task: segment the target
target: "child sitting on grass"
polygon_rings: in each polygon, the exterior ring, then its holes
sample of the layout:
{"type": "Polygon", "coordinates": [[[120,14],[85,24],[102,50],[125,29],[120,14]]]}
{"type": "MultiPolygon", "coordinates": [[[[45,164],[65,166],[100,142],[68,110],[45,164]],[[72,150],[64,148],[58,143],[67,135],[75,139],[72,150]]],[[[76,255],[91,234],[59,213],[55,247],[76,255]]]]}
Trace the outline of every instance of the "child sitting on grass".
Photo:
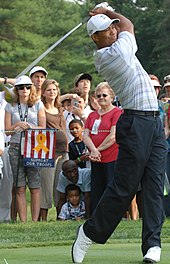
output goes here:
{"type": "Polygon", "coordinates": [[[62,207],[60,213],[58,217],[59,220],[79,220],[84,219],[85,215],[85,204],[83,200],[82,202],[80,198],[81,196],[81,192],[80,187],[74,184],[69,184],[66,188],[65,192],[66,192],[67,201],[62,207]]]}
{"type": "Polygon", "coordinates": [[[69,128],[71,135],[75,138],[69,144],[69,159],[74,160],[78,166],[78,167],[83,168],[89,167],[90,162],[89,161],[89,154],[85,145],[83,141],[83,131],[84,127],[82,122],[80,121],[82,120],[74,119],[69,123],[69,128]],[[87,163],[88,161],[88,165],[87,163]]]}

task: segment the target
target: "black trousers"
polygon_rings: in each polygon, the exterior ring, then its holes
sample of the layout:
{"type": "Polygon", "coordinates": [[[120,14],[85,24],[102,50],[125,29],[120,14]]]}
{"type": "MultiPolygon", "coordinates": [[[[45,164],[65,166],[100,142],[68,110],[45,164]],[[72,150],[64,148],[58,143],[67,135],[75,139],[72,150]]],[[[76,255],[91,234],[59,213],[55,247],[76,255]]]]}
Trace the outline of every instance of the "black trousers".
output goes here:
{"type": "Polygon", "coordinates": [[[111,161],[113,162],[102,163],[98,162],[91,162],[91,203],[91,211],[92,213],[95,209],[105,190],[109,182],[113,180],[114,175],[115,161],[111,161]]]}
{"type": "Polygon", "coordinates": [[[148,249],[153,246],[161,246],[160,235],[164,218],[163,201],[163,193],[165,170],[165,160],[167,149],[163,130],[160,118],[158,117],[129,115],[123,114],[120,118],[117,124],[116,138],[119,145],[119,152],[114,175],[113,181],[109,183],[97,207],[89,220],[86,221],[83,227],[86,235],[95,242],[104,244],[118,225],[122,218],[137,190],[140,182],[142,187],[143,213],[142,240],[142,251],[144,256],[148,249]]]}

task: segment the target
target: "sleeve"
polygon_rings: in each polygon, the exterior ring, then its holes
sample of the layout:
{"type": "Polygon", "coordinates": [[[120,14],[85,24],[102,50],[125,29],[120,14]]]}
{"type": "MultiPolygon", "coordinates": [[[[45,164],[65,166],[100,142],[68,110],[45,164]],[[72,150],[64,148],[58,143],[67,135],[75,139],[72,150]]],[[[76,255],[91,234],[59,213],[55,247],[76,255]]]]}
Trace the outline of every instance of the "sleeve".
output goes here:
{"type": "Polygon", "coordinates": [[[38,111],[43,108],[44,108],[44,105],[42,101],[41,100],[37,100],[39,101],[36,103],[36,106],[38,111]]]}
{"type": "Polygon", "coordinates": [[[76,157],[74,149],[74,144],[75,143],[71,142],[69,144],[69,153],[68,153],[70,161],[71,160],[76,160],[78,156],[78,154],[76,157]]]}
{"type": "Polygon", "coordinates": [[[64,193],[65,193],[65,189],[68,183],[67,184],[67,180],[66,177],[62,174],[64,173],[60,172],[58,182],[57,188],[56,188],[59,192],[64,193]]]}
{"type": "Polygon", "coordinates": [[[92,127],[91,123],[92,125],[95,119],[97,119],[97,111],[94,111],[90,113],[86,120],[85,125],[84,127],[90,130],[92,127]]]}
{"type": "Polygon", "coordinates": [[[12,112],[12,105],[8,103],[7,103],[5,107],[5,111],[6,111],[10,113],[12,112]]]}
{"type": "Polygon", "coordinates": [[[3,152],[4,150],[4,132],[3,134],[2,130],[0,130],[0,148],[3,152]]]}
{"type": "Polygon", "coordinates": [[[122,110],[119,108],[117,106],[113,112],[113,115],[111,121],[111,126],[115,126],[116,125],[118,120],[122,113],[122,110]]]}
{"type": "Polygon", "coordinates": [[[84,188],[84,192],[90,192],[91,190],[91,169],[82,169],[83,175],[84,188]]]}
{"type": "Polygon", "coordinates": [[[87,118],[85,122],[84,128],[86,129],[90,129],[89,126],[91,114],[87,117],[87,118]]]}
{"type": "Polygon", "coordinates": [[[116,52],[117,53],[125,60],[127,64],[131,65],[132,61],[133,58],[137,51],[137,46],[135,36],[130,33],[126,31],[124,31],[120,33],[117,41],[110,47],[109,52],[112,53],[116,52]]]}
{"type": "Polygon", "coordinates": [[[62,207],[60,212],[58,218],[63,220],[67,220],[68,218],[67,204],[66,202],[62,207]]]}

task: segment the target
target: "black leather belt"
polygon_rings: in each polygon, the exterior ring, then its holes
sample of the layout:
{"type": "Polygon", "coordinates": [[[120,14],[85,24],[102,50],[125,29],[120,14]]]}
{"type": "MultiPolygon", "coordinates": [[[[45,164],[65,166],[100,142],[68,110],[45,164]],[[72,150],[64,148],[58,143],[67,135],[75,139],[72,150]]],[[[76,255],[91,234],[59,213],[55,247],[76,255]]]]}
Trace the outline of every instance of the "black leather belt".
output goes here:
{"type": "Polygon", "coordinates": [[[128,115],[132,115],[145,116],[150,116],[155,117],[160,115],[160,112],[158,111],[142,111],[138,110],[124,109],[124,114],[128,115]]]}

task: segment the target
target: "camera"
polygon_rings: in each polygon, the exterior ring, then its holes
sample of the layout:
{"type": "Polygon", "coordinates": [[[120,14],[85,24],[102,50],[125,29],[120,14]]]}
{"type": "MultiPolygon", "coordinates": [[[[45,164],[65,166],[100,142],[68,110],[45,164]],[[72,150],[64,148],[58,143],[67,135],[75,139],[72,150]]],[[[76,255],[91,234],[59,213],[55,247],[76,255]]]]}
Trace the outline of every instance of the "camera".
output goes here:
{"type": "Polygon", "coordinates": [[[73,104],[76,108],[77,107],[79,106],[79,102],[75,99],[73,100],[73,104]]]}

